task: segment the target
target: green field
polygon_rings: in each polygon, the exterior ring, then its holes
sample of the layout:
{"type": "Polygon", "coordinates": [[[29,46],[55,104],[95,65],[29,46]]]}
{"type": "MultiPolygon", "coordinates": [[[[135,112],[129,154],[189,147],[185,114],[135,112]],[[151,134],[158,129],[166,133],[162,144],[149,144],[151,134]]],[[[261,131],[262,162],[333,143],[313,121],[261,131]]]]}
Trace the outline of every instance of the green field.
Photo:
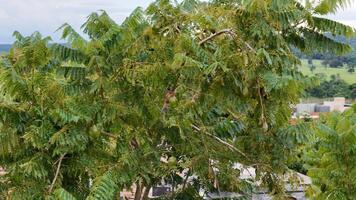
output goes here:
{"type": "Polygon", "coordinates": [[[332,75],[338,75],[349,84],[356,83],[356,72],[352,73],[347,72],[347,70],[344,66],[344,68],[332,68],[328,67],[326,68],[323,64],[322,66],[321,60],[313,60],[313,64],[317,67],[316,68],[313,72],[311,72],[306,59],[302,59],[302,61],[301,72],[306,75],[314,75],[320,73],[321,73],[325,74],[328,78],[332,75]]]}

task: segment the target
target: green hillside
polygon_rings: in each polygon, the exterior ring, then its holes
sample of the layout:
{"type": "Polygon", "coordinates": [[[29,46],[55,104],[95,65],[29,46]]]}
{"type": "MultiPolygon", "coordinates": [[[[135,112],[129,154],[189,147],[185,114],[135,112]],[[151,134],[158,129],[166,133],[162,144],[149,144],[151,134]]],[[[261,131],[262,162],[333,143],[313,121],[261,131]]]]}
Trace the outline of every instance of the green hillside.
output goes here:
{"type": "Polygon", "coordinates": [[[306,59],[302,59],[302,61],[301,72],[306,75],[314,75],[320,73],[321,73],[325,74],[328,78],[332,75],[338,75],[343,79],[350,84],[355,83],[356,83],[356,73],[349,73],[345,67],[343,68],[332,68],[328,67],[326,68],[323,64],[322,66],[321,60],[313,60],[313,64],[317,67],[316,68],[312,73],[309,67],[306,59]]]}

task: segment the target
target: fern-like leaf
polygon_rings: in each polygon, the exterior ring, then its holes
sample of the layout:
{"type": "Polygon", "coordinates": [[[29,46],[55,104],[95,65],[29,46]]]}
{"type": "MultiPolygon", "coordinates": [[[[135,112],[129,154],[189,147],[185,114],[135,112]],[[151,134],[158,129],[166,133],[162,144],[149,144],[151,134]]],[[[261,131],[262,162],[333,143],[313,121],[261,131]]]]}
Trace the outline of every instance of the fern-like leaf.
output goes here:
{"type": "Polygon", "coordinates": [[[62,61],[71,61],[79,63],[83,63],[87,59],[85,54],[84,54],[79,50],[71,48],[61,44],[53,44],[51,47],[51,49],[55,57],[62,61]]]}
{"type": "Polygon", "coordinates": [[[62,30],[62,39],[65,39],[70,44],[72,48],[77,49],[84,50],[86,47],[87,41],[77,32],[68,24],[66,23],[61,26],[61,27],[57,29],[57,31],[62,30]]]}
{"type": "Polygon", "coordinates": [[[326,14],[330,13],[334,13],[339,9],[343,9],[350,5],[353,2],[350,0],[322,0],[315,8],[315,12],[321,14],[325,15],[326,14]]]}
{"type": "Polygon", "coordinates": [[[76,198],[64,189],[62,188],[58,188],[60,189],[56,189],[53,193],[51,197],[51,200],[76,200],[76,198]]]}
{"type": "Polygon", "coordinates": [[[91,189],[90,194],[86,199],[87,200],[110,200],[114,199],[114,197],[119,188],[117,183],[115,181],[115,177],[114,177],[112,172],[106,172],[105,174],[99,177],[94,180],[94,183],[91,189]]]}
{"type": "Polygon", "coordinates": [[[320,31],[323,32],[330,32],[334,35],[342,35],[348,37],[356,36],[355,35],[355,29],[352,27],[329,19],[318,17],[313,17],[312,20],[312,26],[316,28],[320,31]]]}

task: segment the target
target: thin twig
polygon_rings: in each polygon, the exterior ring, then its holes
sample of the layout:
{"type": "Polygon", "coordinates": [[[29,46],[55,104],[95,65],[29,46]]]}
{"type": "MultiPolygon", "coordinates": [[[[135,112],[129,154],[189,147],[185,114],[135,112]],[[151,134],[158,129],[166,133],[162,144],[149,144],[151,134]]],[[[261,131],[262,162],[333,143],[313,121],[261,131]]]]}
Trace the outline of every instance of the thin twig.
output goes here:
{"type": "MultiPolygon", "coordinates": [[[[243,156],[248,159],[247,155],[240,150],[235,147],[227,142],[217,137],[216,136],[205,131],[204,132],[205,134],[213,139],[214,139],[220,143],[228,147],[229,149],[234,151],[237,152],[243,156]]],[[[202,132],[202,130],[198,127],[194,125],[191,125],[192,129],[193,128],[197,131],[202,132]]]]}
{"type": "Polygon", "coordinates": [[[249,43],[245,42],[244,41],[245,44],[252,52],[257,53],[257,52],[249,43]]]}
{"type": "Polygon", "coordinates": [[[233,110],[227,109],[227,111],[231,116],[232,114],[232,117],[236,120],[240,119],[242,116],[242,115],[237,114],[232,111],[233,110]]]}
{"type": "Polygon", "coordinates": [[[58,177],[62,161],[64,159],[65,155],[64,153],[63,155],[61,155],[59,159],[58,164],[54,178],[50,186],[49,190],[49,194],[51,194],[55,184],[58,177]]]}
{"type": "Polygon", "coordinates": [[[105,136],[112,137],[110,138],[118,139],[118,136],[117,136],[112,133],[107,132],[103,131],[101,131],[101,134],[105,136]]]}
{"type": "Polygon", "coordinates": [[[211,170],[213,174],[214,178],[214,184],[213,184],[216,189],[218,190],[218,194],[220,195],[220,193],[219,180],[218,182],[216,171],[215,171],[213,166],[213,162],[210,158],[209,161],[209,167],[211,170]]]}

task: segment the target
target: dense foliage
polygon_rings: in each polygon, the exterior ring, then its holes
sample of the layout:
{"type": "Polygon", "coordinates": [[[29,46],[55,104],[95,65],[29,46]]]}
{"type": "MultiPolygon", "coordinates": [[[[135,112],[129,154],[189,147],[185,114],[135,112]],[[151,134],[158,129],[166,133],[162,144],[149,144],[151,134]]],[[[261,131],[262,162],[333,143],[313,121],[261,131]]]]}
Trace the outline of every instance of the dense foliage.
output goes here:
{"type": "Polygon", "coordinates": [[[322,200],[326,199],[335,200],[351,200],[355,198],[356,194],[356,148],[356,104],[350,109],[343,113],[332,113],[329,115],[324,117],[316,127],[315,134],[310,141],[307,154],[305,156],[306,165],[308,170],[308,174],[313,180],[314,186],[309,190],[311,197],[322,200]]]}
{"type": "Polygon", "coordinates": [[[303,5],[297,1],[275,0],[268,1],[254,0],[245,1],[217,0],[206,2],[186,0],[181,3],[173,3],[167,0],[159,0],[149,6],[145,12],[138,8],[120,25],[116,23],[104,12],[90,14],[82,29],[89,39],[84,39],[68,23],[62,26],[63,37],[69,45],[49,44],[50,38],[44,38],[38,33],[25,37],[15,31],[16,41],[2,64],[0,81],[0,163],[8,173],[0,179],[0,197],[11,199],[118,199],[118,192],[135,184],[137,188],[135,199],[145,199],[150,187],[164,180],[177,187],[167,198],[196,199],[201,188],[207,191],[235,191],[248,197],[254,184],[259,183],[277,197],[285,198],[282,174],[288,171],[287,162],[297,144],[306,140],[304,129],[287,124],[292,111],[290,105],[298,102],[299,95],[316,80],[305,77],[297,71],[299,61],[290,50],[291,45],[305,52],[314,49],[336,53],[350,52],[351,47],[328,38],[322,33],[351,36],[355,33],[351,27],[312,14],[328,14],[346,2],[325,0],[315,5],[303,5]],[[246,180],[239,178],[239,170],[232,168],[234,163],[257,168],[256,180],[246,180]],[[187,184],[186,177],[191,176],[195,179],[187,184]]]}

